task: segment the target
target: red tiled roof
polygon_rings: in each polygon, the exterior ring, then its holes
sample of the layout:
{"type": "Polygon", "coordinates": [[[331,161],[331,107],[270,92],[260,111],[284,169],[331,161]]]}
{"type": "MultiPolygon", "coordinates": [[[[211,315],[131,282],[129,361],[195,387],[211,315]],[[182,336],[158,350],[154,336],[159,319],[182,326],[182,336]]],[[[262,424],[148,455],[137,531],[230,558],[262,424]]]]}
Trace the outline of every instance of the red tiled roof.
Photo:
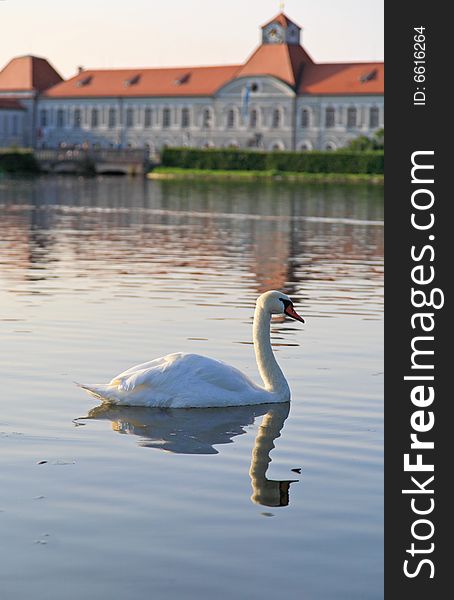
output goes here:
{"type": "Polygon", "coordinates": [[[46,59],[33,56],[23,56],[12,59],[0,72],[0,90],[7,91],[36,91],[41,92],[62,81],[62,78],[46,59]]]}
{"type": "Polygon", "coordinates": [[[298,94],[323,95],[338,95],[384,94],[384,64],[380,62],[368,62],[366,63],[335,63],[309,64],[305,65],[298,90],[298,94]]]}
{"type": "MultiPolygon", "coordinates": [[[[45,59],[32,56],[16,57],[0,71],[0,91],[37,91],[50,98],[127,97],[160,97],[213,96],[220,87],[238,77],[269,75],[288,83],[298,94],[323,95],[347,95],[382,94],[384,90],[384,63],[340,63],[316,64],[302,46],[295,44],[261,44],[244,64],[220,66],[129,69],[97,69],[83,71],[65,82],[45,59]]],[[[292,22],[284,13],[280,13],[265,25],[276,21],[286,28],[292,22]]]]}
{"type": "Polygon", "coordinates": [[[274,44],[261,44],[254,52],[243,66],[236,72],[236,77],[256,75],[271,75],[284,81],[293,87],[297,86],[304,65],[313,63],[312,59],[300,45],[274,44]]]}
{"type": "Polygon", "coordinates": [[[53,98],[62,97],[95,97],[120,96],[124,97],[151,96],[209,96],[214,94],[216,90],[234,77],[241,65],[229,65],[227,66],[138,69],[98,70],[85,70],[69,80],[60,83],[47,91],[44,96],[53,98]]]}
{"type": "Polygon", "coordinates": [[[1,98],[0,96],[0,111],[1,109],[14,110],[25,110],[25,108],[20,104],[18,100],[9,98],[1,98]]]}
{"type": "Polygon", "coordinates": [[[295,25],[300,29],[302,28],[295,23],[295,22],[290,19],[282,12],[281,12],[272,19],[266,22],[262,27],[263,28],[272,23],[276,22],[278,23],[285,28],[287,28],[289,24],[291,24],[295,25]]]}

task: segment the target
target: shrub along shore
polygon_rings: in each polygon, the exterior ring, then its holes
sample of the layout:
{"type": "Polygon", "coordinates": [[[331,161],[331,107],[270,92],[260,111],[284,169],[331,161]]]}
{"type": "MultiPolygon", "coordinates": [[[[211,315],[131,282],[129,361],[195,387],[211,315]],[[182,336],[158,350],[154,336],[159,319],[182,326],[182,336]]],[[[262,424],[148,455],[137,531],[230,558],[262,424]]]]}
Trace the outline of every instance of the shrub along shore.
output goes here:
{"type": "Polygon", "coordinates": [[[215,179],[281,179],[311,182],[365,182],[382,183],[384,170],[384,151],[346,151],[326,152],[316,151],[294,152],[266,152],[232,149],[213,149],[167,148],[162,152],[161,165],[153,170],[148,176],[153,179],[190,178],[215,179]]]}
{"type": "Polygon", "coordinates": [[[23,173],[30,174],[39,172],[39,166],[37,163],[32,150],[28,149],[0,149],[0,173],[23,173]]]}

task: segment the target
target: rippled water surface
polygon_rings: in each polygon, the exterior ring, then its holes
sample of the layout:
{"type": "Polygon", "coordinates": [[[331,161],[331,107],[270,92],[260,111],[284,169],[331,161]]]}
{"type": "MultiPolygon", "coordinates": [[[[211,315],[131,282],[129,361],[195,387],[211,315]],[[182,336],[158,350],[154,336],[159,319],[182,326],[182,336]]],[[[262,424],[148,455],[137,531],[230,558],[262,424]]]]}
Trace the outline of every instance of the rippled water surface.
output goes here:
{"type": "Polygon", "coordinates": [[[381,188],[142,181],[119,178],[90,180],[66,177],[24,181],[0,179],[0,325],[2,342],[0,434],[0,575],[2,600],[142,599],[165,600],[275,600],[366,600],[382,598],[382,438],[382,313],[383,209],[381,188]],[[292,389],[291,405],[182,410],[101,408],[72,382],[103,382],[129,366],[174,351],[191,351],[228,361],[258,381],[251,339],[254,302],[258,294],[273,287],[291,295],[307,324],[277,318],[272,325],[273,347],[292,389]]]}

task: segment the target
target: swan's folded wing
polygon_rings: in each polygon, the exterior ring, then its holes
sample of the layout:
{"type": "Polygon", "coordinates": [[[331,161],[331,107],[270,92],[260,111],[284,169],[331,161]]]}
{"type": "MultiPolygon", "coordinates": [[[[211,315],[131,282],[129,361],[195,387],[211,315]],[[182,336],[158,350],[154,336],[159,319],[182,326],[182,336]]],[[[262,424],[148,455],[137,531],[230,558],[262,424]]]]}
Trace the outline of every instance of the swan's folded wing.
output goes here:
{"type": "Polygon", "coordinates": [[[121,378],[117,378],[114,382],[118,384],[118,389],[123,392],[132,392],[136,390],[142,386],[146,383],[149,383],[150,376],[153,372],[153,368],[149,369],[137,370],[128,375],[121,378]]]}
{"type": "Polygon", "coordinates": [[[245,389],[249,388],[259,389],[256,385],[238,369],[218,360],[194,354],[185,354],[179,353],[165,356],[150,362],[132,368],[124,372],[112,380],[111,384],[117,385],[121,392],[137,392],[145,387],[152,389],[156,393],[163,392],[169,397],[183,396],[190,392],[198,392],[214,393],[221,390],[237,393],[244,393],[245,389]]]}
{"type": "Polygon", "coordinates": [[[192,367],[192,376],[205,383],[219,389],[223,389],[227,391],[236,392],[244,392],[246,386],[257,388],[253,381],[239,370],[232,366],[219,360],[193,355],[194,359],[192,367]]]}
{"type": "Polygon", "coordinates": [[[122,380],[126,378],[134,373],[141,372],[147,369],[160,368],[164,368],[176,358],[174,357],[182,356],[181,352],[160,357],[150,361],[133,366],[114,377],[110,383],[114,383],[118,380],[122,380]]]}
{"type": "Polygon", "coordinates": [[[118,386],[119,390],[123,392],[132,392],[142,386],[156,387],[163,375],[185,355],[181,353],[175,353],[158,358],[151,361],[134,366],[115,377],[110,383],[118,386]]]}

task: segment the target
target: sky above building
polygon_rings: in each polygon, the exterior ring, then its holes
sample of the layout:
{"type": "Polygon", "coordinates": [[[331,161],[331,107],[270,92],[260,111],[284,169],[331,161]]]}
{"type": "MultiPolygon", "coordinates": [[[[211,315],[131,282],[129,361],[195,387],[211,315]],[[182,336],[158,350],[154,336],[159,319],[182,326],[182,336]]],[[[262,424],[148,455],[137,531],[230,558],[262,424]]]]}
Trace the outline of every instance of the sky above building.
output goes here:
{"type": "MultiPolygon", "coordinates": [[[[32,54],[47,58],[65,79],[75,74],[79,65],[89,68],[155,67],[163,66],[233,64],[243,63],[258,44],[260,26],[282,10],[282,2],[274,0],[230,0],[226,2],[207,0],[81,0],[75,2],[65,2],[61,0],[1,0],[0,5],[0,69],[14,56],[32,54]]],[[[383,60],[383,0],[287,0],[284,4],[284,12],[303,28],[302,43],[316,62],[367,61],[383,60]]]]}

